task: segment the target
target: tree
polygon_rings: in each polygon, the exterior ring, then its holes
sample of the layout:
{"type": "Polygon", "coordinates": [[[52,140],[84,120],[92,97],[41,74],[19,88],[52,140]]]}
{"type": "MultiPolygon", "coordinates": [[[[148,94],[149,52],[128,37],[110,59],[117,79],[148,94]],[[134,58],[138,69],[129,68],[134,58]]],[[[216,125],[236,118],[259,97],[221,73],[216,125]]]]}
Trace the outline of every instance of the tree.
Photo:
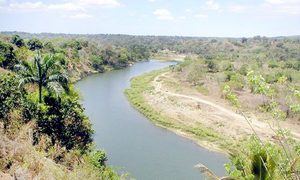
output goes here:
{"type": "Polygon", "coordinates": [[[17,69],[21,72],[20,75],[19,86],[23,86],[23,85],[28,83],[37,84],[39,89],[39,103],[42,103],[42,94],[43,88],[44,86],[49,93],[53,92],[57,95],[58,95],[64,90],[68,91],[68,78],[66,74],[62,71],[62,67],[60,61],[57,61],[57,56],[50,54],[52,55],[47,55],[42,58],[39,52],[38,52],[36,56],[34,58],[33,62],[29,63],[25,61],[20,65],[17,66],[17,69]]]}
{"type": "Polygon", "coordinates": [[[15,76],[11,73],[0,73],[0,118],[0,122],[2,121],[4,126],[4,130],[6,130],[9,124],[10,118],[10,113],[14,110],[20,107],[22,103],[22,93],[24,93],[24,91],[14,88],[18,85],[18,81],[17,81],[15,76]]]}
{"type": "Polygon", "coordinates": [[[213,73],[218,72],[218,68],[216,64],[211,60],[207,60],[205,63],[207,64],[208,72],[209,72],[213,73]]]}
{"type": "Polygon", "coordinates": [[[242,44],[243,43],[247,43],[247,41],[248,39],[244,37],[241,39],[242,44]]]}
{"type": "Polygon", "coordinates": [[[18,63],[17,59],[16,59],[13,47],[11,44],[5,43],[1,41],[0,42],[0,67],[2,67],[6,69],[13,69],[14,65],[18,63]]]}
{"type": "Polygon", "coordinates": [[[93,131],[87,117],[84,114],[84,110],[79,103],[79,97],[76,92],[72,89],[70,89],[70,93],[68,95],[64,94],[60,98],[56,98],[50,95],[46,95],[44,99],[44,105],[46,110],[41,112],[41,118],[37,121],[38,129],[38,134],[42,133],[47,135],[50,137],[52,145],[57,143],[64,147],[68,150],[72,149],[77,148],[84,150],[88,148],[88,144],[92,142],[92,135],[93,131]]]}
{"type": "Polygon", "coordinates": [[[46,52],[53,53],[55,52],[55,49],[52,42],[49,41],[43,44],[45,45],[43,47],[45,48],[43,48],[46,52]]]}
{"type": "Polygon", "coordinates": [[[25,45],[24,40],[18,35],[14,35],[13,37],[12,35],[11,42],[11,43],[16,45],[17,47],[21,47],[25,45]]]}
{"type": "Polygon", "coordinates": [[[30,39],[27,43],[27,44],[29,48],[29,49],[33,51],[38,50],[43,48],[43,44],[42,43],[39,39],[33,38],[34,39],[30,39]]]}

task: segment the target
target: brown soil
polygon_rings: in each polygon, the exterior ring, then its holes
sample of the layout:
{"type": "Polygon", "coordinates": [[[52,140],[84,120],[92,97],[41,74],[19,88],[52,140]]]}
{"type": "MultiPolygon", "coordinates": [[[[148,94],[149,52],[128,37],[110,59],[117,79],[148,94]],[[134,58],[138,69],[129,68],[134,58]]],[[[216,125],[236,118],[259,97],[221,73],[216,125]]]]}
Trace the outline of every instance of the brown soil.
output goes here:
{"type": "MultiPolygon", "coordinates": [[[[265,140],[276,139],[276,135],[275,130],[278,126],[277,121],[270,120],[266,121],[257,120],[260,119],[252,113],[247,112],[246,119],[243,114],[237,112],[224,100],[219,96],[215,95],[219,93],[210,93],[214,95],[207,96],[203,95],[189,86],[188,83],[182,82],[179,83],[178,77],[174,77],[174,73],[170,72],[167,72],[156,76],[152,83],[154,90],[150,93],[145,93],[145,98],[148,103],[162,113],[170,118],[172,121],[193,127],[202,125],[207,128],[212,129],[221,135],[234,140],[242,140],[255,132],[259,137],[265,140]]],[[[300,139],[300,125],[296,123],[292,123],[291,121],[280,122],[281,127],[290,130],[295,139],[300,139]]]]}

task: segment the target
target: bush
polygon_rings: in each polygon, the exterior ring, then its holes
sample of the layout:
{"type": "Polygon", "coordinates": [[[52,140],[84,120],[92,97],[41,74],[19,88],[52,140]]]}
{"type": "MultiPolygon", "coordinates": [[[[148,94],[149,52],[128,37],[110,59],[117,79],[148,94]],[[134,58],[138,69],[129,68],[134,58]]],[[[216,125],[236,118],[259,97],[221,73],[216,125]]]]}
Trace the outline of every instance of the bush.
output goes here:
{"type": "Polygon", "coordinates": [[[225,72],[226,71],[234,71],[234,69],[235,69],[233,64],[229,63],[227,64],[225,64],[223,68],[225,72]]]}
{"type": "Polygon", "coordinates": [[[92,65],[92,67],[96,70],[100,72],[103,72],[104,70],[103,65],[102,67],[103,63],[103,58],[101,56],[93,55],[92,55],[90,59],[91,59],[92,65]]]}
{"type": "Polygon", "coordinates": [[[279,66],[278,62],[274,61],[270,61],[268,65],[269,68],[278,68],[279,66]]]}
{"type": "Polygon", "coordinates": [[[297,150],[298,145],[293,142],[289,144],[292,149],[289,149],[290,157],[285,154],[285,150],[280,146],[276,144],[270,143],[261,144],[261,142],[257,138],[253,137],[247,141],[241,144],[242,149],[237,153],[231,156],[231,162],[225,165],[225,168],[230,176],[237,179],[258,179],[262,180],[273,179],[293,179],[296,177],[295,174],[300,166],[300,162],[289,158],[295,157],[299,157],[299,153],[297,150]]]}
{"type": "Polygon", "coordinates": [[[17,81],[15,76],[11,74],[0,74],[0,121],[2,120],[4,124],[4,128],[6,129],[10,122],[9,114],[13,111],[21,107],[23,102],[22,99],[22,92],[17,88],[15,87],[18,87],[18,81],[17,81]]]}
{"type": "Polygon", "coordinates": [[[25,45],[24,40],[18,35],[14,35],[13,37],[12,35],[11,42],[11,43],[16,45],[17,47],[21,47],[25,45]]]}
{"type": "Polygon", "coordinates": [[[240,74],[246,76],[249,70],[249,68],[247,64],[243,64],[238,71],[240,74]]]}
{"type": "Polygon", "coordinates": [[[104,151],[97,150],[95,151],[90,153],[89,158],[90,163],[95,167],[98,169],[99,169],[103,168],[106,164],[104,163],[108,160],[107,159],[106,155],[104,151]]]}
{"type": "Polygon", "coordinates": [[[27,42],[27,44],[28,48],[32,51],[38,50],[43,48],[43,44],[39,39],[35,38],[31,39],[27,42]]]}
{"type": "Polygon", "coordinates": [[[229,85],[225,84],[222,89],[222,92],[226,100],[227,99],[233,106],[238,107],[240,106],[237,95],[233,93],[229,85]]]}
{"type": "Polygon", "coordinates": [[[18,62],[18,61],[15,56],[15,53],[12,51],[14,50],[12,45],[4,42],[0,41],[0,67],[2,67],[6,69],[11,69],[11,71],[14,67],[18,62]]]}
{"type": "Polygon", "coordinates": [[[84,110],[78,102],[78,95],[73,92],[71,95],[64,95],[60,98],[56,98],[49,95],[44,98],[45,103],[44,107],[40,107],[39,114],[40,112],[40,117],[37,122],[38,128],[37,132],[40,134],[45,134],[51,138],[53,146],[56,142],[68,150],[76,148],[80,149],[85,150],[92,141],[92,136],[93,130],[91,129],[91,125],[87,118],[84,114],[84,110]]]}
{"type": "Polygon", "coordinates": [[[216,63],[215,63],[211,60],[206,60],[205,63],[207,64],[208,72],[209,72],[213,73],[218,72],[218,67],[216,63]]]}

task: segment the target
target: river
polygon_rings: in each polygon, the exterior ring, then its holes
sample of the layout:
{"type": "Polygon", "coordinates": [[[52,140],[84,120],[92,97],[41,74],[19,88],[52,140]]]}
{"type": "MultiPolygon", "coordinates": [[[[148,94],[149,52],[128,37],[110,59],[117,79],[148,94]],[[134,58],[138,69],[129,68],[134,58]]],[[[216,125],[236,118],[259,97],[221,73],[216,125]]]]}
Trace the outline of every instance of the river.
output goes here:
{"type": "Polygon", "coordinates": [[[166,67],[175,62],[163,62],[151,60],[151,61],[137,63],[130,67],[101,74],[96,74],[88,77],[76,83],[76,88],[79,90],[82,97],[82,102],[86,112],[92,123],[95,131],[94,140],[98,148],[104,149],[108,157],[108,164],[119,172],[127,172],[133,177],[137,179],[148,180],[159,179],[182,180],[205,179],[198,170],[193,167],[198,163],[201,163],[213,170],[217,175],[225,175],[223,164],[228,162],[228,158],[222,154],[210,151],[197,145],[188,139],[179,136],[169,131],[154,125],[140,113],[131,106],[124,94],[124,90],[130,86],[130,78],[137,76],[149,71],[166,67]]]}

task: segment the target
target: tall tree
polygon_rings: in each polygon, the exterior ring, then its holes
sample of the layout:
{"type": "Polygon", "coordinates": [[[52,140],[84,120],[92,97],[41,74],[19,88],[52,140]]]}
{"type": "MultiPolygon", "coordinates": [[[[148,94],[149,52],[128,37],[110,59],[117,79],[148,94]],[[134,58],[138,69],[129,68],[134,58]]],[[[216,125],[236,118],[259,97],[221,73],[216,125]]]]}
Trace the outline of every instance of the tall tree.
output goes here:
{"type": "Polygon", "coordinates": [[[11,43],[16,45],[17,47],[21,47],[25,45],[25,43],[23,39],[18,35],[14,35],[13,37],[12,35],[11,42],[11,43]]]}
{"type": "Polygon", "coordinates": [[[31,51],[39,50],[43,48],[43,44],[39,39],[35,38],[31,39],[27,42],[27,44],[28,46],[31,51]]]}
{"type": "Polygon", "coordinates": [[[44,87],[47,91],[51,93],[55,93],[58,97],[60,93],[64,91],[68,91],[68,78],[61,65],[60,61],[56,58],[57,56],[52,54],[46,55],[42,58],[39,51],[34,58],[32,62],[28,62],[24,61],[21,65],[17,65],[17,69],[21,72],[20,75],[19,86],[22,86],[29,83],[38,85],[39,93],[39,102],[42,103],[42,93],[44,87]]]}

